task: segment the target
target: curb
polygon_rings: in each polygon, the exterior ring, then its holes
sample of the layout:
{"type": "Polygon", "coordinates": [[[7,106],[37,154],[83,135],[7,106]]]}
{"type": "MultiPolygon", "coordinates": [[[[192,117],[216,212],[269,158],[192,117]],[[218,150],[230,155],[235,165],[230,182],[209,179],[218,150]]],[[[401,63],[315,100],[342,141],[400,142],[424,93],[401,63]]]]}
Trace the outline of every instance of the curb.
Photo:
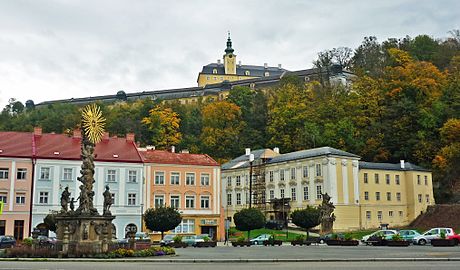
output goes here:
{"type": "Polygon", "coordinates": [[[289,262],[437,262],[456,261],[460,261],[460,256],[455,258],[361,258],[339,259],[243,259],[239,258],[231,259],[178,259],[174,258],[168,259],[143,259],[139,258],[131,259],[94,259],[90,258],[72,259],[46,258],[0,258],[0,262],[3,261],[44,262],[144,262],[167,263],[259,263],[282,262],[288,263],[289,262]]]}

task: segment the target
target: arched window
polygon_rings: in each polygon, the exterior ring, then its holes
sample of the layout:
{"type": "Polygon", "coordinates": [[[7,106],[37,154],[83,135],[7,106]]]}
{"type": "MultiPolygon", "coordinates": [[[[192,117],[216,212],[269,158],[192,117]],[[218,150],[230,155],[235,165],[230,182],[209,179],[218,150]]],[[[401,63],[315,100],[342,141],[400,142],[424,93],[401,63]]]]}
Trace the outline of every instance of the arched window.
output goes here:
{"type": "Polygon", "coordinates": [[[250,76],[250,71],[248,70],[246,70],[245,73],[246,76],[250,76]]]}
{"type": "Polygon", "coordinates": [[[217,74],[217,69],[213,69],[213,74],[217,74]]]}

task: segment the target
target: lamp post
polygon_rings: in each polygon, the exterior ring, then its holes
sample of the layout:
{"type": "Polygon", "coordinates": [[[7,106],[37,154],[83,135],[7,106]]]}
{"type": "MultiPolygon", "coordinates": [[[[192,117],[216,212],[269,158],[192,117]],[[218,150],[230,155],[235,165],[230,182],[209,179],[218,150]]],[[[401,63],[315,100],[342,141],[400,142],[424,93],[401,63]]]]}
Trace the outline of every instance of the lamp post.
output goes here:
{"type": "Polygon", "coordinates": [[[144,206],[142,202],[140,205],[141,209],[141,213],[140,226],[141,232],[144,231],[143,228],[143,206],[144,206]]]}
{"type": "Polygon", "coordinates": [[[250,154],[250,149],[248,147],[246,150],[246,154],[249,155],[250,172],[249,173],[249,208],[252,208],[252,202],[253,198],[252,189],[252,164],[254,160],[254,154],[250,154]],[[247,150],[249,149],[249,151],[247,150]]]}

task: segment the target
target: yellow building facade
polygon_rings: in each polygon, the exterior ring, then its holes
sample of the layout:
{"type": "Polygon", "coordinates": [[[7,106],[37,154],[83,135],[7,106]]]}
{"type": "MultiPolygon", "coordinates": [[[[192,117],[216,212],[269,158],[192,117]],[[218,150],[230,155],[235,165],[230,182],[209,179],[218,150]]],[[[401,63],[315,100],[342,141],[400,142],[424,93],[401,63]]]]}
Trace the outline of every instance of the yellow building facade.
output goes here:
{"type": "Polygon", "coordinates": [[[272,201],[282,198],[289,199],[289,205],[290,211],[310,205],[319,205],[322,201],[322,194],[326,193],[331,196],[331,201],[335,206],[334,214],[336,218],[334,229],[338,231],[372,228],[378,227],[385,222],[391,227],[407,225],[430,205],[434,204],[432,188],[431,172],[409,163],[393,164],[359,162],[359,156],[329,147],[312,149],[283,154],[267,149],[253,151],[254,159],[251,167],[248,161],[248,156],[244,155],[222,165],[222,198],[225,215],[230,221],[234,213],[240,209],[248,207],[250,183],[252,181],[253,207],[257,207],[266,213],[267,219],[280,219],[280,214],[273,210],[272,201]],[[252,177],[248,177],[250,170],[254,171],[252,177]]]}
{"type": "Polygon", "coordinates": [[[232,42],[229,33],[227,40],[225,52],[223,56],[223,61],[219,60],[215,63],[209,64],[203,67],[202,71],[198,74],[197,82],[199,87],[203,87],[210,84],[215,84],[227,81],[236,81],[256,78],[274,76],[279,75],[286,71],[285,69],[281,68],[281,64],[276,67],[269,67],[266,63],[262,66],[252,65],[242,65],[240,60],[237,63],[237,57],[234,53],[234,49],[232,47],[232,42]]]}

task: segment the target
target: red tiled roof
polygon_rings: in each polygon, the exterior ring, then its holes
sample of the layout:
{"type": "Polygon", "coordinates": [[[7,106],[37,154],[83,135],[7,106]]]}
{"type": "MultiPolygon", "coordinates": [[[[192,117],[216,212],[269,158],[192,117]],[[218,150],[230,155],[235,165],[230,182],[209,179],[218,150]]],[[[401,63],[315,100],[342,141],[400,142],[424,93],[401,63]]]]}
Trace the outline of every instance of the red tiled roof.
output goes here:
{"type": "MultiPolygon", "coordinates": [[[[37,148],[37,158],[62,159],[81,160],[81,139],[67,136],[62,134],[44,134],[40,136],[35,137],[37,148]]],[[[136,145],[132,141],[128,141],[124,138],[119,138],[113,137],[106,140],[103,140],[95,145],[95,161],[122,162],[135,162],[142,163],[142,160],[136,149],[136,145]]]]}
{"type": "MultiPolygon", "coordinates": [[[[32,157],[33,149],[33,145],[36,148],[35,153],[35,158],[52,159],[81,160],[81,138],[76,138],[61,134],[54,134],[44,133],[40,136],[34,136],[33,133],[21,132],[0,132],[0,148],[2,152],[0,156],[17,157],[32,157]]],[[[135,143],[132,141],[128,141],[124,138],[111,137],[96,144],[95,151],[95,161],[120,162],[125,162],[142,163],[142,159],[137,150],[135,143]]]]}
{"type": "Polygon", "coordinates": [[[30,158],[32,155],[32,133],[24,132],[0,132],[0,157],[17,157],[30,158]]]}
{"type": "Polygon", "coordinates": [[[149,150],[145,151],[139,151],[145,163],[168,164],[192,165],[209,166],[220,166],[217,162],[209,156],[205,154],[200,154],[178,153],[174,153],[162,150],[149,150]]]}

